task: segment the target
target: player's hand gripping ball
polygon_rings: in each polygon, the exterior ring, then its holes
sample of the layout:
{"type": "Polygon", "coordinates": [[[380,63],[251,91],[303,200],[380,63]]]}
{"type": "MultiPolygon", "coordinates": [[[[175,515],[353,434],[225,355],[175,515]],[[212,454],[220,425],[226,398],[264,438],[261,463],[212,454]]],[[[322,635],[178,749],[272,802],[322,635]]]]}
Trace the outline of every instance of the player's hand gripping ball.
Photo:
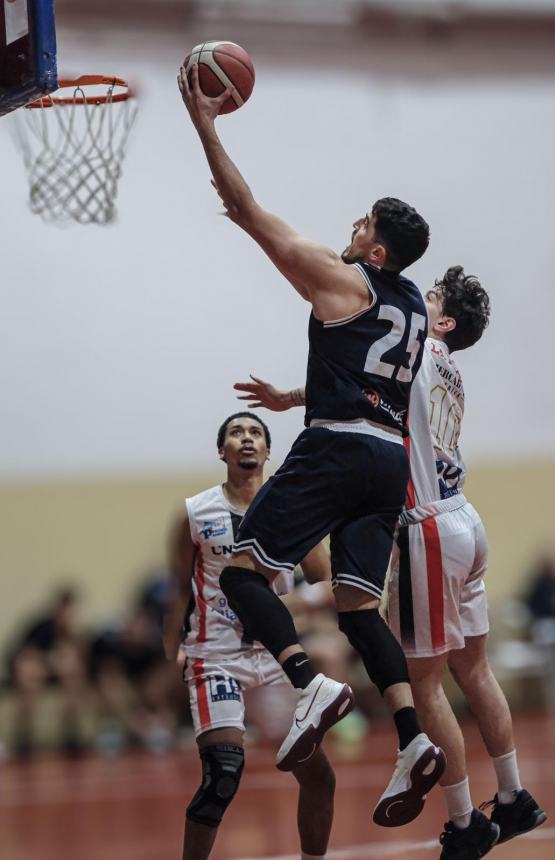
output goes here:
{"type": "Polygon", "coordinates": [[[218,97],[227,89],[231,89],[231,96],[225,101],[220,109],[219,113],[223,114],[235,111],[247,101],[253,90],[255,79],[254,67],[251,59],[245,50],[235,43],[227,41],[211,41],[195,46],[184,62],[190,86],[192,66],[198,65],[199,82],[200,88],[205,95],[214,98],[218,97]]]}

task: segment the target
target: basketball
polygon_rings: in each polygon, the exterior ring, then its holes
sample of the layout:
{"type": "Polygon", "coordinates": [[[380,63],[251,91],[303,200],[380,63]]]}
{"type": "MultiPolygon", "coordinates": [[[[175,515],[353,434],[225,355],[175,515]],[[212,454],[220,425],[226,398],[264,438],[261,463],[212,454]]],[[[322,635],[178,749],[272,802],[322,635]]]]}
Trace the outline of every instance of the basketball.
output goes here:
{"type": "Polygon", "coordinates": [[[249,98],[253,90],[255,78],[254,66],[250,57],[244,49],[235,43],[227,41],[212,41],[197,45],[185,59],[184,64],[190,80],[190,71],[194,65],[198,64],[199,80],[199,85],[204,94],[211,97],[217,97],[227,88],[234,87],[233,95],[226,100],[220,110],[220,114],[231,113],[243,105],[249,98]]]}

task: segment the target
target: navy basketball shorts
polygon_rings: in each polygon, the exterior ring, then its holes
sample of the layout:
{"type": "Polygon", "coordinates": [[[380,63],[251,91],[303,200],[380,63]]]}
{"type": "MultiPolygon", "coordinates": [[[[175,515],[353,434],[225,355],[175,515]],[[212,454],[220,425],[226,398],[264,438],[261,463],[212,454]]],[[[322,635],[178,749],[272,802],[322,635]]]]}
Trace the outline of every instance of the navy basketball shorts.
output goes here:
{"type": "Polygon", "coordinates": [[[338,431],[322,428],[308,428],[299,436],[281,467],[264,485],[255,497],[241,523],[234,546],[234,552],[248,551],[269,571],[291,570],[329,533],[334,587],[341,584],[357,587],[378,598],[382,596],[397,521],[404,503],[409,474],[408,456],[402,444],[361,433],[338,431]]]}

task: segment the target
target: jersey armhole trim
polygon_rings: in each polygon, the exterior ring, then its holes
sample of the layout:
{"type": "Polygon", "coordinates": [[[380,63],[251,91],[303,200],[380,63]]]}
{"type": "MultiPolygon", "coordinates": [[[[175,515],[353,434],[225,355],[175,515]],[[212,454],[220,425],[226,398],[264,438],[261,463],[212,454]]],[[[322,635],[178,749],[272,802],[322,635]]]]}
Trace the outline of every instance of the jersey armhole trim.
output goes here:
{"type": "Polygon", "coordinates": [[[368,312],[374,307],[377,301],[377,296],[370,279],[361,265],[357,263],[353,264],[353,266],[361,275],[367,286],[371,296],[371,301],[368,307],[348,316],[334,320],[328,321],[323,321],[323,327],[328,328],[345,325],[368,312]]]}
{"type": "Polygon", "coordinates": [[[191,499],[187,498],[185,500],[185,505],[186,509],[190,535],[193,543],[198,551],[199,545],[200,547],[198,537],[194,532],[193,527],[194,515],[194,511],[192,510],[191,499]]]}
{"type": "Polygon", "coordinates": [[[370,293],[372,297],[372,302],[369,309],[375,306],[377,302],[377,295],[374,288],[371,280],[367,273],[362,264],[358,263],[354,263],[354,267],[361,275],[368,287],[370,293]]]}

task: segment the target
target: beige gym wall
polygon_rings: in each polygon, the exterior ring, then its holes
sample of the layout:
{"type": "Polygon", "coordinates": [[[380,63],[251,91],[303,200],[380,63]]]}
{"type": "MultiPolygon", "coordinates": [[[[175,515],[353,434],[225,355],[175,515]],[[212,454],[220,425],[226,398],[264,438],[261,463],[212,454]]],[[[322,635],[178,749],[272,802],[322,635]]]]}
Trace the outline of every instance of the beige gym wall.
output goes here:
{"type": "MultiPolygon", "coordinates": [[[[173,478],[69,480],[62,482],[0,484],[0,562],[2,573],[0,585],[0,651],[16,631],[22,620],[42,605],[58,584],[73,582],[82,590],[86,619],[90,624],[111,618],[128,605],[134,590],[149,570],[163,563],[167,535],[173,519],[179,511],[183,498],[221,479],[223,473],[216,471],[211,474],[191,474],[173,478]]],[[[488,583],[492,603],[503,597],[521,593],[531,564],[542,550],[554,543],[551,515],[551,489],[555,482],[555,460],[542,462],[523,461],[507,464],[473,465],[466,492],[481,513],[489,533],[491,548],[491,561],[488,583]]]]}

